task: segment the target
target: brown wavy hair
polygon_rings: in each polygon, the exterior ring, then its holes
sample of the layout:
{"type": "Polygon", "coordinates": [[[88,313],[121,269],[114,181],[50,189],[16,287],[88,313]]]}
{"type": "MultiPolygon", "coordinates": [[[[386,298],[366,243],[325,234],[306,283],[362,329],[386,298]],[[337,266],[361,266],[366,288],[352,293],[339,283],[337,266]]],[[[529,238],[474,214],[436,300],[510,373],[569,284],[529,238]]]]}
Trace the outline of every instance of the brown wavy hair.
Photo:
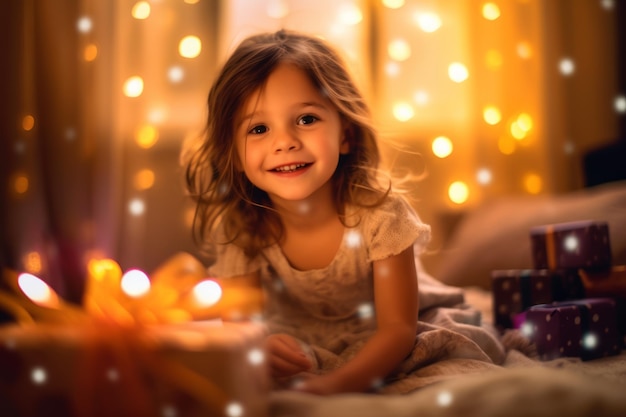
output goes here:
{"type": "Polygon", "coordinates": [[[269,245],[279,242],[283,232],[283,226],[266,192],[254,186],[237,166],[237,157],[235,123],[243,105],[253,92],[262,87],[274,69],[281,63],[294,64],[308,75],[315,86],[335,105],[346,127],[346,137],[349,142],[349,153],[340,157],[338,166],[332,178],[334,200],[342,222],[346,225],[345,206],[350,204],[358,208],[370,208],[380,205],[390,191],[390,186],[383,186],[379,176],[380,155],[377,143],[377,135],[372,125],[370,111],[362,95],[352,80],[340,55],[322,39],[293,31],[281,30],[276,32],[254,35],[241,42],[223,66],[211,88],[208,97],[208,116],[203,136],[195,144],[184,146],[182,156],[187,191],[196,204],[193,226],[194,241],[201,245],[233,243],[239,245],[251,258],[269,245]],[[213,232],[221,223],[226,241],[215,242],[213,232]]]}

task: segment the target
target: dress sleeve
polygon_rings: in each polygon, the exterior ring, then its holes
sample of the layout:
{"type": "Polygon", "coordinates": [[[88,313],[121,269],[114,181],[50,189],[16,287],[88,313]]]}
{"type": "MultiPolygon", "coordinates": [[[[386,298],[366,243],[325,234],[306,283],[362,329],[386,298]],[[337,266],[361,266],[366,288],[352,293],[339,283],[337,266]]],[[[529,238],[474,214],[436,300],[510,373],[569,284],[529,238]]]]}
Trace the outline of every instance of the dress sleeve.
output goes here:
{"type": "Polygon", "coordinates": [[[368,246],[368,261],[375,261],[399,254],[411,245],[423,247],[430,241],[430,226],[422,222],[416,212],[405,199],[398,196],[390,196],[383,205],[369,213],[363,220],[363,234],[368,246]]]}

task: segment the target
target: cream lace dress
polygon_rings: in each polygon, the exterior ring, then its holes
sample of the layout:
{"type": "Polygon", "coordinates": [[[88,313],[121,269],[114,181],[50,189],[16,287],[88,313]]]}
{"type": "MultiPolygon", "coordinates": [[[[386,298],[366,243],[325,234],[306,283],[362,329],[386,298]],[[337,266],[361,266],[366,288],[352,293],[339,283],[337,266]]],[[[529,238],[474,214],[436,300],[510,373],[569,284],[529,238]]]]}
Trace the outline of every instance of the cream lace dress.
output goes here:
{"type": "Polygon", "coordinates": [[[373,299],[372,262],[400,253],[411,245],[424,246],[430,238],[430,227],[422,222],[408,203],[400,197],[392,196],[383,205],[375,209],[361,211],[361,219],[356,226],[345,228],[343,241],[331,263],[326,268],[310,270],[297,270],[292,267],[278,245],[271,246],[257,259],[247,259],[239,247],[232,245],[224,245],[216,248],[216,261],[209,269],[210,274],[223,278],[240,275],[259,270],[268,301],[264,318],[271,332],[282,332],[294,336],[310,347],[315,347],[341,357],[351,356],[375,330],[376,323],[373,299]]]}

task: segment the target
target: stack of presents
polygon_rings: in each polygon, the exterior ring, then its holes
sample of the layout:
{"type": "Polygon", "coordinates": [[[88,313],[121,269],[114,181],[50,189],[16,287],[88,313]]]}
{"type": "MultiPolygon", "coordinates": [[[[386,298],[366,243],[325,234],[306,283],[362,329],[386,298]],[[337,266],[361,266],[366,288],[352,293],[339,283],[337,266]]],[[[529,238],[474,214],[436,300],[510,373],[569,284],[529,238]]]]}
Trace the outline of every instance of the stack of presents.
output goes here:
{"type": "Polygon", "coordinates": [[[508,329],[519,329],[536,347],[541,359],[547,360],[559,357],[577,357],[586,360],[619,354],[626,344],[626,265],[613,265],[608,224],[602,221],[580,221],[533,227],[529,230],[533,265],[531,269],[492,270],[492,289],[494,300],[494,323],[502,333],[508,329]]]}

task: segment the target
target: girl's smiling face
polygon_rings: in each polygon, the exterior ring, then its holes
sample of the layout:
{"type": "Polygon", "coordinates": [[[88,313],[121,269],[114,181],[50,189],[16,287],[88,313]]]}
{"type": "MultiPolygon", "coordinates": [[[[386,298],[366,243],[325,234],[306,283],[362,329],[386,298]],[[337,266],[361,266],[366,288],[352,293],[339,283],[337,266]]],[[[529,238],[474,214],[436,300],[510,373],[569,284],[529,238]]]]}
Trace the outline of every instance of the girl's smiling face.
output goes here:
{"type": "Polygon", "coordinates": [[[253,92],[244,104],[236,122],[237,150],[242,169],[250,181],[258,188],[268,193],[272,201],[302,201],[309,198],[328,183],[337,167],[340,154],[348,153],[349,149],[339,112],[329,99],[321,94],[304,71],[291,64],[279,64],[269,76],[264,86],[253,92]]]}

